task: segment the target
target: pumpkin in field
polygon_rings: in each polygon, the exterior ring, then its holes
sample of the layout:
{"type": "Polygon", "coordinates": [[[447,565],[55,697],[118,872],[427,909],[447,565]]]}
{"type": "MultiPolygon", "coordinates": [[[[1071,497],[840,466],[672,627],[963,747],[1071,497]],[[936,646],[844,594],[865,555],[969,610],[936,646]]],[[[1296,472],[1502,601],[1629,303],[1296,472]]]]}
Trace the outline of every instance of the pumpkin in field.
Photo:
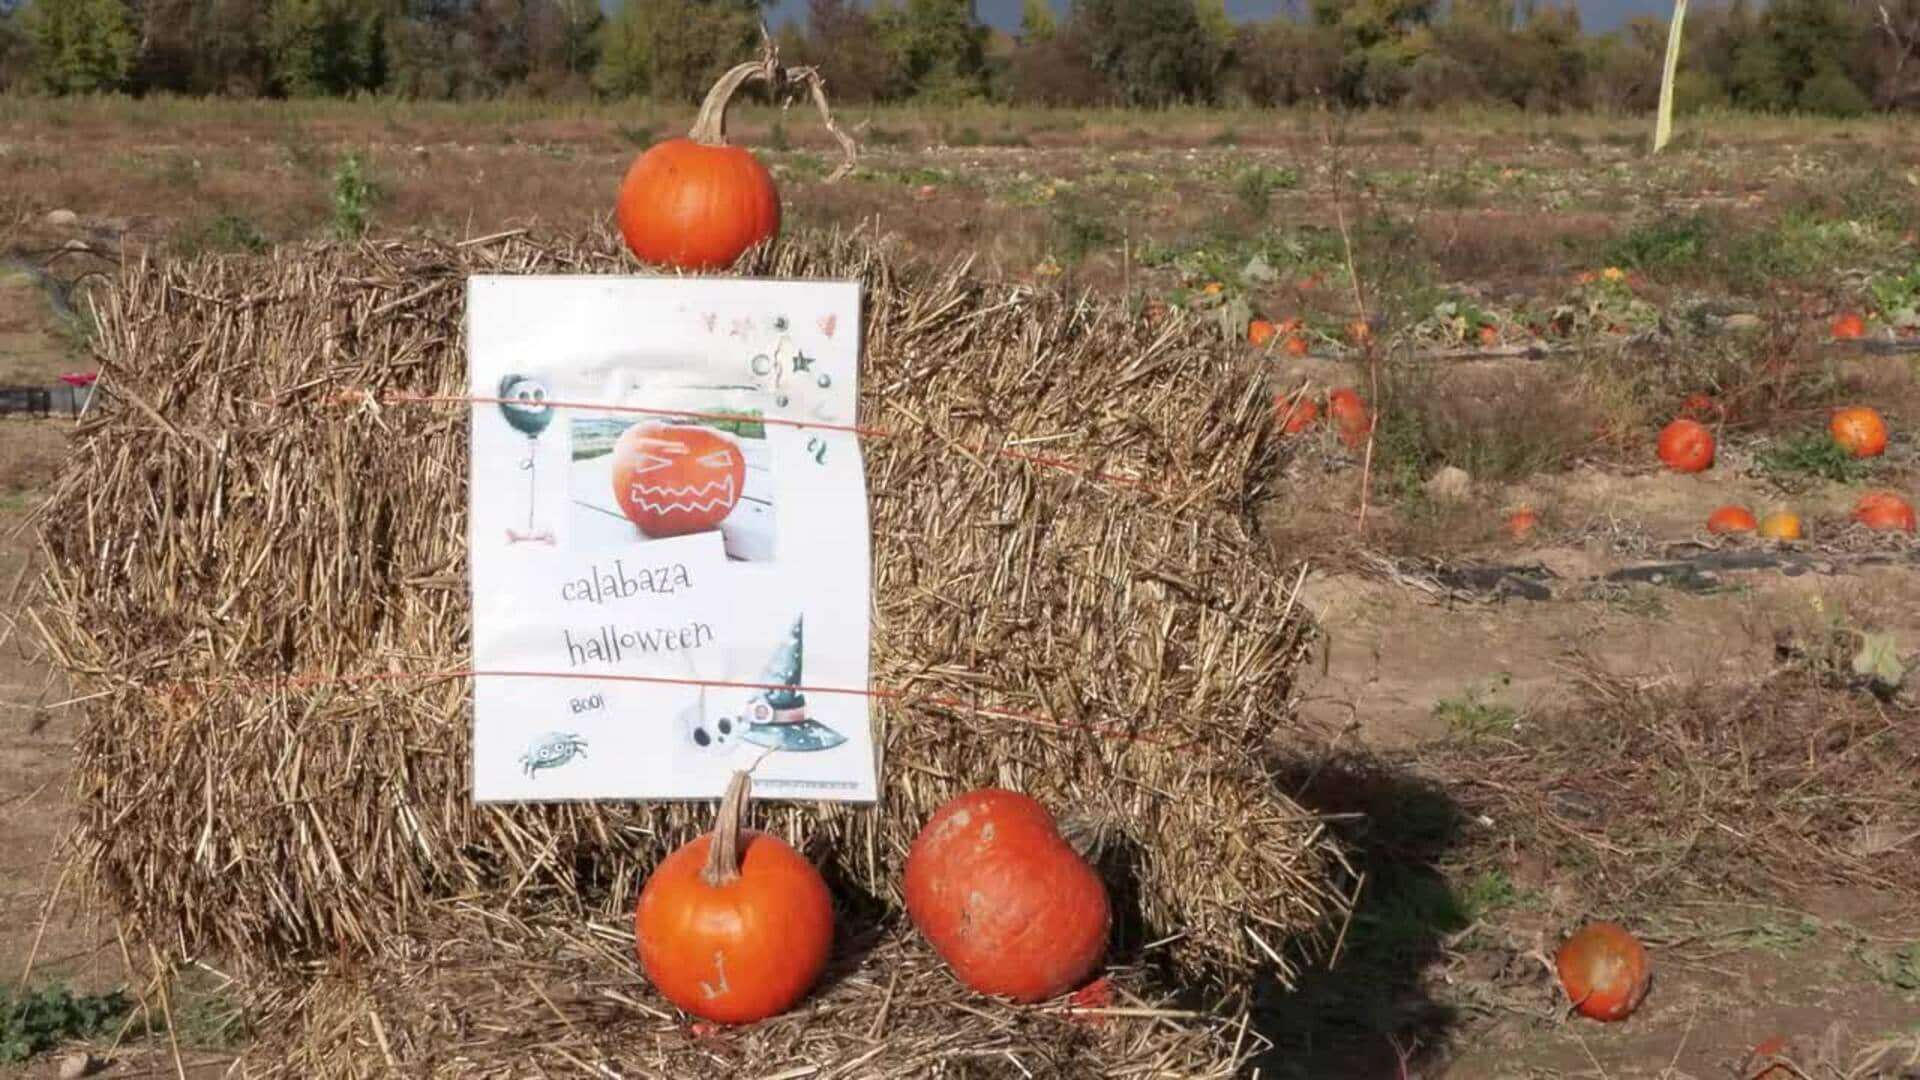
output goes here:
{"type": "Polygon", "coordinates": [[[829,131],[845,151],[848,162],[827,179],[832,183],[851,170],[856,145],[833,122],[817,72],[781,69],[770,41],[766,43],[761,60],[737,65],[711,88],[688,135],[658,143],[636,156],[622,182],[616,199],[616,222],[630,250],[645,262],[687,270],[709,270],[727,267],[749,248],[778,235],[782,213],[774,181],[765,166],[749,151],[726,143],[725,116],[733,95],[748,81],[761,80],[778,89],[792,82],[807,83],[829,131]]]}
{"type": "Polygon", "coordinates": [[[1534,510],[1523,507],[1511,513],[1506,522],[1506,530],[1514,540],[1524,540],[1530,536],[1538,524],[1538,516],[1534,510]]]}
{"type": "Polygon", "coordinates": [[[1372,427],[1372,418],[1365,403],[1355,390],[1343,387],[1331,391],[1328,396],[1328,413],[1330,421],[1336,426],[1343,441],[1352,449],[1365,444],[1372,427]]]}
{"type": "Polygon", "coordinates": [[[1071,990],[1092,975],[1105,953],[1112,919],[1108,896],[1100,877],[1061,835],[1051,814],[1037,800],[1005,789],[981,789],[959,796],[937,809],[912,843],[904,872],[904,893],[911,920],[960,981],[976,991],[1027,1003],[1046,1000],[1071,990]]]}
{"type": "Polygon", "coordinates": [[[1720,535],[1755,532],[1760,524],[1754,514],[1746,507],[1735,505],[1727,505],[1714,510],[1707,519],[1706,528],[1709,533],[1720,535]]]}
{"type": "Polygon", "coordinates": [[[1492,324],[1483,324],[1478,327],[1477,338],[1482,347],[1493,347],[1499,344],[1501,337],[1499,328],[1492,324]]]}
{"type": "Polygon", "coordinates": [[[1256,347],[1263,347],[1273,340],[1278,331],[1273,323],[1263,319],[1255,319],[1249,324],[1248,337],[1249,342],[1256,347]]]}
{"type": "Polygon", "coordinates": [[[1858,500],[1852,512],[1852,519],[1869,529],[1880,531],[1903,531],[1911,533],[1916,531],[1916,512],[1908,501],[1893,493],[1881,491],[1866,494],[1858,500]]]}
{"type": "Polygon", "coordinates": [[[739,445],[728,435],[704,426],[649,422],[633,425],[619,437],[612,452],[612,481],[615,498],[626,515],[644,535],[655,539],[708,531],[719,525],[737,506],[745,479],[745,457],[739,445]]]}
{"type": "Polygon", "coordinates": [[[1854,340],[1864,337],[1866,333],[1866,325],[1864,320],[1858,313],[1846,312],[1836,318],[1831,325],[1832,336],[1839,340],[1854,340]]]}
{"type": "Polygon", "coordinates": [[[1371,326],[1363,320],[1354,320],[1347,328],[1348,338],[1354,345],[1363,347],[1371,342],[1373,336],[1371,326]]]}
{"type": "Polygon", "coordinates": [[[1291,356],[1299,357],[1306,356],[1310,349],[1309,342],[1301,333],[1290,333],[1286,338],[1283,344],[1284,351],[1291,356]]]}
{"type": "Polygon", "coordinates": [[[1276,397],[1276,415],[1281,418],[1283,433],[1290,435],[1299,434],[1307,430],[1319,419],[1320,411],[1318,404],[1303,393],[1297,398],[1292,398],[1282,395],[1276,397]]]}
{"type": "Polygon", "coordinates": [[[1829,429],[1835,442],[1855,458],[1878,456],[1884,452],[1888,438],[1886,425],[1878,412],[1868,407],[1850,407],[1837,410],[1831,415],[1829,429]]]}
{"type": "Polygon", "coordinates": [[[1590,1018],[1605,1021],[1623,1020],[1641,1005],[1651,984],[1651,969],[1644,946],[1628,931],[1614,923],[1596,922],[1582,928],[1563,943],[1556,954],[1556,966],[1564,990],[1577,1010],[1590,1018]]]}
{"type": "Polygon", "coordinates": [[[1657,446],[1659,458],[1670,468],[1682,473],[1696,473],[1709,468],[1714,461],[1715,441],[1710,431],[1697,421],[1683,418],[1675,420],[1659,433],[1657,446]]]}
{"type": "Polygon", "coordinates": [[[663,859],[643,886],[635,911],[636,948],[643,971],[663,996],[688,1013],[724,1024],[748,1023],[784,1012],[802,999],[824,971],[833,941],[834,923],[831,897],[818,869],[781,839],[743,828],[751,786],[747,772],[735,772],[722,802],[714,831],[686,843],[663,859]]]}
{"type": "Polygon", "coordinates": [[[1781,510],[1769,514],[1759,522],[1758,533],[1763,538],[1778,540],[1797,540],[1802,538],[1803,532],[1801,519],[1797,514],[1787,510],[1781,510]]]}

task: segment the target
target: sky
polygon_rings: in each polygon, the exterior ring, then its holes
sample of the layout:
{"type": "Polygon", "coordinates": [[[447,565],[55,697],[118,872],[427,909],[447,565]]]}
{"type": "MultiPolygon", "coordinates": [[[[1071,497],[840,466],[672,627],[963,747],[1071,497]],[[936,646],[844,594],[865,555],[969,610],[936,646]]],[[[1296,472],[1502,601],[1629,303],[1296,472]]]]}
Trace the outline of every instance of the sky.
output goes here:
{"type": "MultiPolygon", "coordinates": [[[[1581,11],[1583,27],[1591,32],[1606,32],[1617,28],[1628,19],[1641,14],[1667,15],[1672,7],[1670,0],[1576,0],[1581,11]]],[[[1265,19],[1290,9],[1297,10],[1305,5],[1290,5],[1284,0],[1225,0],[1230,15],[1238,19],[1252,18],[1265,19]]],[[[995,26],[1010,30],[1018,27],[1021,0],[977,0],[977,9],[982,19],[995,26]]],[[[805,17],[807,0],[776,0],[774,7],[774,25],[805,17]]],[[[1064,12],[1068,0],[1050,0],[1056,9],[1064,12]]]]}

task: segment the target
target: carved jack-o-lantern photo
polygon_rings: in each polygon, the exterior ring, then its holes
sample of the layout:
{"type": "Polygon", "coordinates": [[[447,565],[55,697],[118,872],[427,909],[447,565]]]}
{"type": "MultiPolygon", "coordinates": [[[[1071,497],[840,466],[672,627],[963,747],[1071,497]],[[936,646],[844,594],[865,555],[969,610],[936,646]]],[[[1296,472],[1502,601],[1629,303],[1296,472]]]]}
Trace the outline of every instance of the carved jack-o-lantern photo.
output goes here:
{"type": "Polygon", "coordinates": [[[745,478],[745,458],[739,445],[725,433],[701,426],[650,422],[636,425],[621,434],[613,450],[612,478],[615,497],[625,514],[646,537],[661,538],[701,532],[716,528],[738,504],[745,478]]]}

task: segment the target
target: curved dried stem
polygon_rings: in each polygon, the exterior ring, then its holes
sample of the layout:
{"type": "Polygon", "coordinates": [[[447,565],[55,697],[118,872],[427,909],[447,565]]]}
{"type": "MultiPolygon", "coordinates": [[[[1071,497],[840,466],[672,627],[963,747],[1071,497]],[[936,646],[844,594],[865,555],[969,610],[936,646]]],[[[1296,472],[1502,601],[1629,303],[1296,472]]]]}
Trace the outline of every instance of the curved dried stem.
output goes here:
{"type": "Polygon", "coordinates": [[[745,826],[746,813],[751,793],[751,775],[745,770],[734,772],[721,802],[709,844],[707,861],[701,876],[708,886],[719,887],[739,880],[741,863],[740,836],[745,826]]]}
{"type": "Polygon", "coordinates": [[[734,95],[748,82],[757,80],[765,83],[775,97],[783,97],[782,108],[789,108],[803,87],[817,107],[827,131],[841,147],[846,159],[827,179],[827,183],[836,182],[852,171],[857,159],[858,145],[834,120],[825,91],[825,80],[816,67],[782,68],[778,61],[777,49],[763,23],[761,27],[762,44],[761,55],[756,60],[739,64],[724,74],[708,92],[689,135],[692,140],[706,146],[728,146],[725,135],[726,113],[734,95]]]}

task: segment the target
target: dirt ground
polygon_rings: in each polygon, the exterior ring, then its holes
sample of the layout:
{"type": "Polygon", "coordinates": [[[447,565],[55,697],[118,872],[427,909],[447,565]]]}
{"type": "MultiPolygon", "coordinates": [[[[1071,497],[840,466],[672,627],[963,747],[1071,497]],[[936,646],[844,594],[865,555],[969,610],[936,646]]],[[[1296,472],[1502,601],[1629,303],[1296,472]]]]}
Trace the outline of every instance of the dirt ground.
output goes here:
{"type": "MultiPolygon", "coordinates": [[[[1920,1076],[1920,675],[1878,684],[1853,666],[1865,640],[1887,640],[1907,672],[1920,667],[1920,547],[1849,523],[1851,502],[1869,486],[1920,496],[1920,372],[1911,353],[1840,354],[1819,339],[1836,310],[1864,307],[1920,262],[1920,139],[1896,123],[1823,129],[1756,122],[1648,163],[1636,127],[1590,121],[1455,127],[1375,116],[1338,134],[1298,116],[1124,122],[1101,116],[1061,130],[1031,116],[931,118],[878,114],[864,118],[871,151],[848,185],[823,189],[824,145],[790,121],[792,143],[768,151],[797,226],[879,227],[937,258],[972,249],[984,273],[1118,293],[1149,318],[1160,304],[1300,318],[1306,358],[1270,352],[1276,390],[1360,387],[1378,416],[1370,451],[1346,445],[1323,425],[1290,440],[1262,520],[1279,562],[1304,569],[1301,599],[1320,631],[1298,695],[1323,743],[1300,748],[1303,804],[1358,817],[1345,836],[1367,881],[1338,966],[1262,1009],[1266,1077],[1859,1079],[1920,1076]],[[1657,981],[1646,1006],[1623,1025],[1568,1019],[1545,960],[1570,927],[1596,916],[1627,922],[1651,948],[1657,981]],[[1718,461],[1697,476],[1661,470],[1652,437],[1695,390],[1714,400],[1718,461]],[[1834,460],[1817,444],[1829,408],[1874,401],[1895,433],[1886,454],[1867,464],[1834,460]],[[1704,532],[1706,511],[1727,502],[1799,511],[1808,536],[1784,546],[1704,532]],[[1349,325],[1363,310],[1405,350],[1366,348],[1349,325]],[[1438,494],[1432,478],[1446,464],[1467,470],[1464,489],[1438,494]],[[1538,511],[1537,528],[1516,539],[1504,523],[1518,507],[1538,511]],[[1410,360],[1479,341],[1483,356],[1410,360]]],[[[498,126],[445,110],[222,112],[220,106],[0,106],[0,383],[46,384],[90,365],[79,336],[91,274],[146,253],[260,252],[336,229],[343,155],[361,155],[374,234],[425,229],[462,235],[600,221],[623,162],[673,118],[514,114],[498,126]]],[[[130,978],[110,921],[91,919],[60,872],[73,713],[17,610],[34,577],[32,534],[18,531],[52,486],[71,420],[0,419],[0,974],[106,993],[130,978]]],[[[106,1076],[173,1073],[175,1045],[132,1024],[106,1076]]],[[[234,1041],[183,1031],[179,1063],[188,1074],[223,1068],[234,1041]]],[[[747,142],[772,141],[771,115],[750,112],[738,130],[747,142]]],[[[58,1052],[0,1074],[54,1076],[58,1052]]]]}

